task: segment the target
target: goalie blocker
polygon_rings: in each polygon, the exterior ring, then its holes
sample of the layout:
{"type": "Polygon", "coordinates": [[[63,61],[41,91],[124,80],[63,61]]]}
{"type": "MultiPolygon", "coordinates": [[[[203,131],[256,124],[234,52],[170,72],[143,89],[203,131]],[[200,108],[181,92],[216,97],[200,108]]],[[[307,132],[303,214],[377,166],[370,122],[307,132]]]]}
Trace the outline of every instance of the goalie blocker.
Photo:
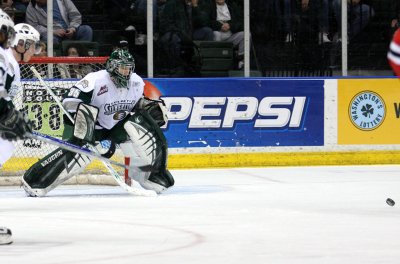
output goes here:
{"type": "MultiPolygon", "coordinates": [[[[74,144],[82,146],[89,141],[99,141],[109,139],[113,142],[119,144],[125,156],[129,157],[134,166],[151,165],[152,170],[144,172],[139,169],[133,169],[129,170],[129,177],[137,181],[144,189],[153,190],[159,193],[174,185],[174,180],[170,172],[166,169],[168,152],[166,140],[158,125],[146,111],[142,109],[138,109],[128,117],[125,121],[118,124],[110,130],[94,130],[95,121],[93,118],[97,115],[92,108],[88,108],[86,104],[81,104],[77,112],[75,119],[76,124],[82,123],[80,128],[75,128],[67,124],[65,126],[63,138],[74,144]],[[81,119],[77,120],[78,117],[84,117],[84,123],[81,119]],[[84,111],[84,114],[79,114],[80,111],[84,111]],[[91,135],[95,138],[91,140],[91,135]]],[[[23,188],[29,196],[43,196],[56,187],[70,178],[82,172],[91,161],[89,157],[60,149],[57,149],[48,155],[40,160],[27,170],[22,179],[23,188]]],[[[114,151],[106,153],[109,158],[114,152],[114,151]]],[[[116,147],[112,143],[111,148],[116,147]]]]}

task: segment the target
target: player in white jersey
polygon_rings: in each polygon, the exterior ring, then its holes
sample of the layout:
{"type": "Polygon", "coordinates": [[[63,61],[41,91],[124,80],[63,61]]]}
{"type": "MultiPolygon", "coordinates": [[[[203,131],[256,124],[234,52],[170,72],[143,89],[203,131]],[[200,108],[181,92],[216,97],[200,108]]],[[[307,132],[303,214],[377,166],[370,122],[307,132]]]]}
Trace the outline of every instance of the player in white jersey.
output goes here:
{"type": "MultiPolygon", "coordinates": [[[[159,193],[174,185],[174,179],[166,168],[167,158],[167,145],[166,140],[160,128],[167,121],[166,110],[162,100],[151,100],[143,96],[144,82],[134,71],[134,59],[128,51],[121,49],[113,51],[106,63],[106,70],[90,73],[74,85],[65,96],[62,103],[65,109],[75,117],[74,125],[64,114],[64,127],[63,138],[70,142],[81,146],[87,143],[93,143],[104,140],[108,140],[112,142],[110,149],[104,156],[111,157],[115,150],[115,144],[119,144],[125,156],[129,157],[133,164],[139,166],[145,164],[151,164],[152,168],[150,171],[142,171],[138,169],[129,169],[129,176],[141,184],[143,188],[153,190],[159,193]]],[[[25,191],[31,196],[43,196],[60,184],[71,177],[81,172],[91,162],[88,157],[60,149],[56,149],[31,167],[24,175],[22,180],[25,191]]]]}
{"type": "Polygon", "coordinates": [[[40,39],[40,35],[38,31],[30,25],[25,23],[19,23],[14,26],[15,33],[15,37],[9,48],[6,51],[9,61],[9,69],[8,74],[9,76],[7,82],[11,82],[10,89],[8,92],[9,96],[13,97],[21,89],[20,78],[20,71],[19,62],[29,62],[32,57],[36,54],[38,54],[41,52],[40,39]]]}
{"type": "MultiPolygon", "coordinates": [[[[0,153],[5,153],[9,151],[10,145],[12,147],[8,141],[16,140],[24,138],[25,133],[31,131],[30,123],[25,119],[22,113],[16,110],[10,102],[7,90],[7,84],[6,84],[8,68],[8,61],[5,49],[7,49],[15,36],[14,28],[14,23],[8,15],[4,11],[0,10],[0,138],[6,139],[7,141],[0,141],[0,153]]],[[[0,245],[12,243],[12,237],[11,230],[5,227],[0,227],[0,245]]],[[[0,155],[0,168],[9,156],[0,155]]]]}
{"type": "MultiPolygon", "coordinates": [[[[6,57],[8,62],[7,69],[7,75],[5,87],[8,94],[7,100],[9,104],[13,104],[11,101],[21,88],[20,79],[20,73],[19,62],[23,61],[28,62],[34,55],[39,53],[41,49],[39,45],[40,35],[38,31],[28,24],[21,23],[14,26],[15,36],[8,49],[5,50],[6,57]]],[[[0,138],[0,144],[5,151],[0,152],[0,164],[5,162],[12,154],[15,146],[9,141],[0,138]]]]}

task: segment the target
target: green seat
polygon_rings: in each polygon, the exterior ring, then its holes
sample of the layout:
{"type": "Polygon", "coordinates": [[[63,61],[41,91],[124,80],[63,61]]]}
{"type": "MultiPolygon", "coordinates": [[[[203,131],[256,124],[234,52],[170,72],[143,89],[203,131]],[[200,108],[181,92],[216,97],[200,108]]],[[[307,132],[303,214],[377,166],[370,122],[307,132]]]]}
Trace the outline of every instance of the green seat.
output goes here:
{"type": "MultiPolygon", "coordinates": [[[[244,71],[242,70],[232,70],[230,71],[229,72],[229,77],[243,77],[244,75],[244,71]]],[[[260,71],[250,70],[250,77],[262,77],[262,73],[260,71]]]]}
{"type": "Polygon", "coordinates": [[[55,44],[57,43],[53,44],[53,56],[57,57],[58,56],[63,56],[62,49],[60,44],[55,44]]]}
{"type": "Polygon", "coordinates": [[[229,42],[221,41],[194,41],[195,44],[199,52],[199,55],[202,63],[201,64],[200,74],[204,77],[224,77],[228,76],[228,71],[233,69],[234,55],[233,43],[229,42]]]}

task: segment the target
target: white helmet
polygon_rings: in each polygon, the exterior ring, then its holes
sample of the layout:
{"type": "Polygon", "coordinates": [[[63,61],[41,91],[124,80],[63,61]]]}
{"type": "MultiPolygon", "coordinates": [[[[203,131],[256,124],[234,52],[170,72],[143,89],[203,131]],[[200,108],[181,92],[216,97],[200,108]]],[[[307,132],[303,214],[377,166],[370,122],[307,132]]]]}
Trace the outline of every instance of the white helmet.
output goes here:
{"type": "Polygon", "coordinates": [[[2,32],[6,35],[7,39],[5,42],[1,43],[0,44],[3,48],[7,48],[12,41],[13,41],[15,34],[15,32],[13,28],[14,27],[14,23],[7,13],[0,9],[0,32],[2,32]]]}
{"type": "Polygon", "coordinates": [[[40,35],[38,31],[35,28],[28,24],[24,23],[20,23],[16,25],[15,24],[14,28],[16,35],[13,42],[11,44],[12,48],[18,45],[19,44],[24,46],[26,50],[30,48],[30,45],[35,45],[35,54],[41,53],[40,52],[41,48],[39,44],[40,40],[40,35]]]}

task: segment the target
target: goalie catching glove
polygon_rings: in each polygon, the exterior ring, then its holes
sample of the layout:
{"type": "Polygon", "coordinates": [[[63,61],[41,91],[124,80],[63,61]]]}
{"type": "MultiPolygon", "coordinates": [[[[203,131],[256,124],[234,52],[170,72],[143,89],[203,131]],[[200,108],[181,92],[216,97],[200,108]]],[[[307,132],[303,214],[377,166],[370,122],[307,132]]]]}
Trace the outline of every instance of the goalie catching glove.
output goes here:
{"type": "Polygon", "coordinates": [[[21,139],[25,138],[25,132],[32,132],[31,124],[27,117],[22,113],[17,110],[8,102],[2,98],[0,100],[0,137],[10,141],[21,139]]]}
{"type": "Polygon", "coordinates": [[[164,100],[160,99],[156,100],[145,97],[144,97],[135,105],[135,110],[140,109],[147,111],[151,117],[152,117],[159,127],[165,125],[168,120],[167,113],[167,111],[164,100]]]}

